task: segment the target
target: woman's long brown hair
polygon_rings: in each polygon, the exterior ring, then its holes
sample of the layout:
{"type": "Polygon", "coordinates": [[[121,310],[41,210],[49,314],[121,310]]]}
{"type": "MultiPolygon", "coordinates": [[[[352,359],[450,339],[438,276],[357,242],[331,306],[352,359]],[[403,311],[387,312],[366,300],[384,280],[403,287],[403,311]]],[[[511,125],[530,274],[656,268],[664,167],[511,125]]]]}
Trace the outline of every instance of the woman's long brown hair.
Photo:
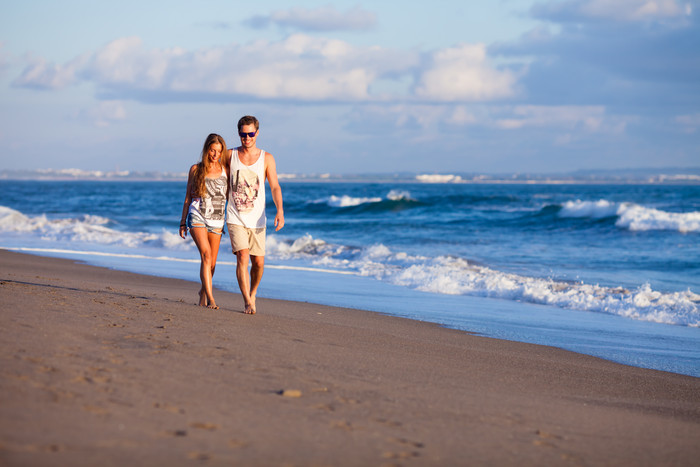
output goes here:
{"type": "Polygon", "coordinates": [[[227,150],[225,140],[220,135],[212,133],[208,135],[204,143],[201,155],[201,160],[197,165],[194,175],[192,197],[204,197],[206,194],[205,178],[211,166],[208,156],[208,153],[211,145],[218,143],[222,147],[220,163],[223,165],[223,159],[227,154],[227,150]]]}

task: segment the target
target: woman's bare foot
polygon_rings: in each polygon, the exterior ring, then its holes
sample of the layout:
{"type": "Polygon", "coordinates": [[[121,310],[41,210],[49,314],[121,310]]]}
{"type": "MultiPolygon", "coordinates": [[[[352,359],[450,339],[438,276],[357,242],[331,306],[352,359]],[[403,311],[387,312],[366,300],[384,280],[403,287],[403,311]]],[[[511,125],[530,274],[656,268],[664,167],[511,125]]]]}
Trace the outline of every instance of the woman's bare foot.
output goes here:
{"type": "Polygon", "coordinates": [[[206,295],[204,291],[200,289],[199,293],[198,293],[200,298],[199,305],[200,306],[208,306],[208,301],[206,295]]]}
{"type": "Polygon", "coordinates": [[[255,314],[256,312],[255,308],[250,304],[246,304],[245,306],[244,313],[247,314],[255,314]]]}
{"type": "Polygon", "coordinates": [[[211,309],[217,310],[220,308],[214,303],[216,302],[212,302],[208,304],[207,307],[211,309]]]}

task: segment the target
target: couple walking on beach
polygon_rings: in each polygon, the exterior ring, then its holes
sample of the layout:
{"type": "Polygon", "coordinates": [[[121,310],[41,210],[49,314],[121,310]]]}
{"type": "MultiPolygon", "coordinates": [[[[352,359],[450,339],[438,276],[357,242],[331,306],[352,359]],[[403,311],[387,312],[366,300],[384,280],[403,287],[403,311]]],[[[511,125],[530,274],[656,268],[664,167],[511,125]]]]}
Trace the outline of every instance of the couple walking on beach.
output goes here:
{"type": "Polygon", "coordinates": [[[256,295],[264,270],[266,224],[265,205],[265,180],[267,180],[277,212],[274,221],[275,231],[280,230],[284,225],[283,202],[274,157],[256,146],[257,137],[259,133],[259,122],[254,116],[243,116],[237,124],[241,145],[234,149],[227,149],[225,141],[219,134],[210,134],[205,141],[201,155],[201,161],[190,168],[179,233],[184,240],[189,230],[201,256],[200,273],[201,285],[199,305],[218,310],[212,292],[212,281],[224,226],[227,225],[233,252],[237,259],[236,276],[244,301],[246,314],[256,314],[256,295]]]}

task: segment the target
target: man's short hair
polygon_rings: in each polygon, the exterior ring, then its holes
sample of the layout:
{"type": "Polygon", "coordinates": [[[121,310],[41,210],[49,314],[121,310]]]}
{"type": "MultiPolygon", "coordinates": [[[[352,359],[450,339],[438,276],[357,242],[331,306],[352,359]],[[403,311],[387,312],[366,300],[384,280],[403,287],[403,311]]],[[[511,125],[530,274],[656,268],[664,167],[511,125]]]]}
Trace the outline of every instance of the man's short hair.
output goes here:
{"type": "Polygon", "coordinates": [[[259,122],[257,118],[256,117],[247,115],[248,116],[244,116],[238,121],[238,125],[237,127],[239,132],[240,132],[243,126],[252,124],[255,126],[256,132],[259,128],[259,122]]]}

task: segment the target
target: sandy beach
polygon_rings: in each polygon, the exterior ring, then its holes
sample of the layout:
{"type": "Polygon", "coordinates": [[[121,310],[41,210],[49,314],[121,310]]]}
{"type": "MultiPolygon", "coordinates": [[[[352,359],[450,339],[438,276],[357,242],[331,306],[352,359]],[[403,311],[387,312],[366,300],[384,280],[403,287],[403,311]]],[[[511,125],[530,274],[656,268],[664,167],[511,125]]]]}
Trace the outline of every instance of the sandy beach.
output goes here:
{"type": "Polygon", "coordinates": [[[243,315],[241,296],[216,290],[217,311],[196,306],[198,283],[121,272],[55,259],[0,250],[1,384],[0,464],[9,466],[238,465],[360,466],[419,465],[696,465],[700,454],[700,378],[631,367],[554,348],[485,338],[430,324],[363,311],[259,298],[257,316],[243,315]]]}

